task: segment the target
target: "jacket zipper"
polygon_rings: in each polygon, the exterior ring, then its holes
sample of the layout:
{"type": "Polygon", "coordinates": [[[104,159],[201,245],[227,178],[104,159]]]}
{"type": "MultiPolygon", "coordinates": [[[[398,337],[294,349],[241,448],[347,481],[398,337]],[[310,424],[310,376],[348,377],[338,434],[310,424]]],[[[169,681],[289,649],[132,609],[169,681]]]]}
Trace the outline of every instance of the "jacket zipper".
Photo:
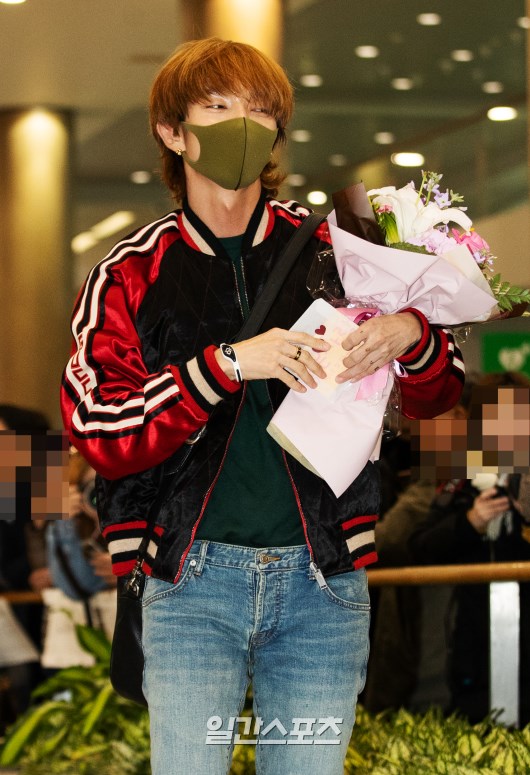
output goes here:
{"type": "MultiPolygon", "coordinates": [[[[243,386],[242,397],[239,405],[235,420],[228,439],[221,462],[214,478],[204,497],[202,506],[198,517],[193,526],[189,542],[181,557],[178,570],[173,583],[176,583],[181,575],[184,563],[193,543],[195,535],[208,503],[209,499],[222,470],[226,457],[242,408],[246,395],[247,386],[244,381],[243,386]]],[[[245,317],[236,270],[233,262],[230,261],[233,273],[238,302],[243,320],[245,317]]],[[[242,259],[240,259],[242,272],[243,282],[244,284],[244,277],[242,259]]],[[[246,297],[246,288],[244,288],[245,294],[246,297]]]]}
{"type": "Polygon", "coordinates": [[[243,387],[242,398],[237,411],[236,417],[225,448],[224,453],[217,472],[213,480],[204,497],[202,506],[198,517],[192,529],[190,540],[181,557],[178,571],[173,583],[177,582],[181,574],[184,563],[194,541],[195,535],[209,501],[209,499],[222,470],[228,451],[243,405],[245,399],[247,386],[243,382],[243,387]]]}
{"type": "MultiPolygon", "coordinates": [[[[296,501],[303,528],[305,539],[310,555],[312,565],[316,566],[314,562],[314,552],[308,535],[307,524],[301,503],[298,491],[291,473],[287,460],[285,450],[281,449],[285,468],[287,472],[296,501]]],[[[267,393],[272,411],[274,411],[274,407],[271,400],[268,385],[266,385],[267,393]]]]}

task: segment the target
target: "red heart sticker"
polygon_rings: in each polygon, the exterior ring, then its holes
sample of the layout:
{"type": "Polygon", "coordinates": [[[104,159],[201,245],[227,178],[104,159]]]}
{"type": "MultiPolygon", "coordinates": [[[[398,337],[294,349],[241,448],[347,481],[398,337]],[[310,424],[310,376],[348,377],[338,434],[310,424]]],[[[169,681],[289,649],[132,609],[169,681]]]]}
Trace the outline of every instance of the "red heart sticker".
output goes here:
{"type": "Polygon", "coordinates": [[[326,331],[326,329],[325,325],[322,324],[318,327],[320,328],[315,329],[315,334],[320,335],[324,335],[326,331]]]}

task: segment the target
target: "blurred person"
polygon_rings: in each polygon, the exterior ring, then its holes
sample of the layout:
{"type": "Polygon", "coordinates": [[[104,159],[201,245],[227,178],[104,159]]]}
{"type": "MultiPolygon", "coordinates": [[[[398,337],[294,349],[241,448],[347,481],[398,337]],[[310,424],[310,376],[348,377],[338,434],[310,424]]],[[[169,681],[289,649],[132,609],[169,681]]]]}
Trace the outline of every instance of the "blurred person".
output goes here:
{"type": "MultiPolygon", "coordinates": [[[[528,471],[523,471],[530,444],[528,428],[530,401],[530,381],[522,375],[508,372],[483,376],[472,391],[470,417],[468,471],[474,477],[450,480],[433,502],[428,516],[413,529],[409,541],[409,549],[415,561],[422,564],[473,563],[503,561],[530,561],[530,534],[528,517],[518,510],[518,489],[522,477],[527,482],[528,471]],[[485,470],[478,470],[478,462],[481,458],[485,470]],[[479,435],[483,438],[484,446],[480,451],[479,435]]],[[[489,713],[489,600],[487,584],[463,584],[455,587],[455,617],[449,657],[450,710],[458,710],[477,723],[489,713]]],[[[530,583],[520,583],[521,626],[520,635],[520,711],[522,723],[530,722],[530,583]]]]}
{"type": "Polygon", "coordinates": [[[526,521],[530,521],[530,473],[522,474],[519,480],[517,496],[514,500],[515,507],[526,521]]]}
{"type": "MultiPolygon", "coordinates": [[[[448,585],[410,586],[386,585],[380,588],[372,638],[366,685],[362,700],[367,709],[375,713],[391,708],[405,707],[414,712],[425,712],[431,705],[447,709],[450,700],[447,679],[447,648],[450,619],[449,604],[453,589],[448,585]]],[[[412,480],[397,496],[393,505],[382,515],[375,528],[375,541],[380,564],[386,567],[400,567],[416,564],[408,546],[408,540],[416,525],[421,523],[428,515],[438,487],[445,483],[433,476],[412,480]]],[[[455,420],[459,421],[456,427],[462,428],[461,421],[468,417],[474,376],[467,377],[460,401],[450,410],[437,417],[438,427],[443,429],[443,439],[450,439],[455,420]]],[[[410,449],[407,459],[410,468],[410,449]]],[[[419,444],[414,438],[414,447],[419,444]]]]}
{"type": "MultiPolygon", "coordinates": [[[[69,519],[51,522],[46,533],[48,554],[54,585],[61,588],[71,599],[80,599],[89,602],[92,595],[111,586],[116,587],[116,578],[112,572],[111,559],[100,531],[97,513],[96,500],[95,470],[73,449],[70,456],[69,519]]],[[[91,620],[90,608],[87,604],[87,618],[91,620]]]]}
{"type": "MultiPolygon", "coordinates": [[[[31,518],[31,477],[27,472],[22,476],[14,476],[17,472],[13,470],[14,481],[6,482],[2,476],[2,485],[13,493],[13,498],[5,499],[6,506],[10,504],[11,512],[5,509],[0,520],[0,591],[17,591],[30,590],[41,594],[52,582],[46,560],[44,537],[40,529],[31,518]]],[[[38,603],[12,606],[13,613],[35,647],[32,661],[9,666],[5,671],[8,702],[12,716],[16,717],[28,707],[31,692],[43,678],[37,656],[42,648],[42,633],[43,605],[38,603]]],[[[31,470],[31,437],[43,437],[49,429],[49,423],[45,415],[34,409],[2,402],[0,406],[0,434],[16,433],[20,439],[27,438],[21,442],[29,451],[24,469],[31,470]]],[[[7,461],[1,461],[0,468],[5,465],[7,461]]]]}
{"type": "MultiPolygon", "coordinates": [[[[256,745],[257,772],[341,775],[368,653],[369,600],[364,566],[375,560],[373,530],[379,499],[377,474],[371,462],[338,500],[323,481],[280,450],[265,428],[289,388],[301,393],[314,388],[324,373],[311,351],[325,351],[329,345],[315,336],[288,330],[312,302],[306,287],[307,274],[326,230],[321,227],[302,251],[258,335],[230,346],[284,247],[310,211],[296,202],[275,199],[281,179],[275,153],[284,140],[293,105],[292,87],[281,67],[249,45],[214,39],[187,42],[177,50],[158,73],[151,93],[150,124],[161,151],[165,181],[182,207],[124,239],[93,271],[81,292],[73,317],[74,353],[63,376],[62,413],[73,443],[98,472],[98,508],[118,576],[132,573],[147,514],[165,473],[174,471],[191,435],[206,429],[160,511],[144,568],[143,609],[144,691],[149,705],[153,775],[174,775],[185,770],[220,775],[229,769],[233,740],[220,745],[205,745],[209,719],[214,715],[226,726],[240,711],[250,679],[256,711],[266,725],[281,723],[287,735],[297,717],[338,718],[342,745],[256,745]]],[[[344,370],[337,380],[357,380],[398,357],[408,373],[402,385],[404,411],[414,416],[419,403],[427,414],[443,412],[458,400],[462,379],[451,334],[429,326],[422,314],[410,310],[369,320],[344,341],[344,370]]],[[[260,741],[285,741],[278,727],[260,741]]],[[[328,728],[319,741],[337,738],[337,731],[328,728]]]]}
{"type": "Polygon", "coordinates": [[[82,650],[75,635],[75,623],[82,623],[102,629],[108,637],[112,638],[116,607],[115,591],[117,580],[112,571],[111,558],[99,527],[96,506],[95,471],[74,448],[70,454],[69,477],[69,519],[50,521],[46,527],[47,554],[53,585],[43,593],[47,613],[42,663],[47,669],[57,669],[79,664],[92,665],[92,657],[82,650]]]}

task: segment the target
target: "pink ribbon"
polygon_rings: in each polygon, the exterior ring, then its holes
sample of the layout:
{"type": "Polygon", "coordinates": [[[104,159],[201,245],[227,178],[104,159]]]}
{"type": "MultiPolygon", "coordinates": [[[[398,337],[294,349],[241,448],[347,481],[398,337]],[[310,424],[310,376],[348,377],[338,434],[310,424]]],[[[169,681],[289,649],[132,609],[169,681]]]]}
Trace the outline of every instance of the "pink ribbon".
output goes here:
{"type": "MultiPolygon", "coordinates": [[[[362,400],[367,399],[377,394],[381,395],[387,381],[389,368],[389,363],[385,365],[372,374],[365,377],[360,381],[359,387],[356,395],[355,400],[362,400]]],[[[361,325],[367,320],[381,315],[380,310],[375,307],[360,308],[358,307],[339,307],[338,310],[340,312],[357,325],[361,325]]]]}

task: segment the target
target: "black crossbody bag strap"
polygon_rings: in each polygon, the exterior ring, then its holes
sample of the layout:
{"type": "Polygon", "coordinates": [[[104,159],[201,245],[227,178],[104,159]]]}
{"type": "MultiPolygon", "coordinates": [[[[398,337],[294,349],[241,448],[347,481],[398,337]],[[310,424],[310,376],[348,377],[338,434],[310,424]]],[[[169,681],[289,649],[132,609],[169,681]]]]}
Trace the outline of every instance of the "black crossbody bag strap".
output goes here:
{"type": "Polygon", "coordinates": [[[326,216],[315,212],[307,216],[283,249],[260,295],[254,304],[249,316],[245,322],[234,340],[236,342],[251,338],[256,335],[264,321],[288,275],[302,250],[321,223],[325,220],[326,216]]]}
{"type": "MultiPolygon", "coordinates": [[[[259,297],[256,301],[247,319],[233,341],[242,341],[256,335],[265,319],[297,258],[318,227],[326,219],[325,215],[315,212],[308,215],[285,246],[269,276],[259,297]]],[[[143,574],[141,570],[142,565],[147,556],[149,543],[153,534],[156,518],[173,484],[177,479],[188,459],[195,445],[205,432],[205,426],[184,443],[188,446],[176,468],[161,485],[155,499],[148,512],[146,530],[139,548],[135,566],[127,583],[127,589],[138,596],[143,574]]]]}

